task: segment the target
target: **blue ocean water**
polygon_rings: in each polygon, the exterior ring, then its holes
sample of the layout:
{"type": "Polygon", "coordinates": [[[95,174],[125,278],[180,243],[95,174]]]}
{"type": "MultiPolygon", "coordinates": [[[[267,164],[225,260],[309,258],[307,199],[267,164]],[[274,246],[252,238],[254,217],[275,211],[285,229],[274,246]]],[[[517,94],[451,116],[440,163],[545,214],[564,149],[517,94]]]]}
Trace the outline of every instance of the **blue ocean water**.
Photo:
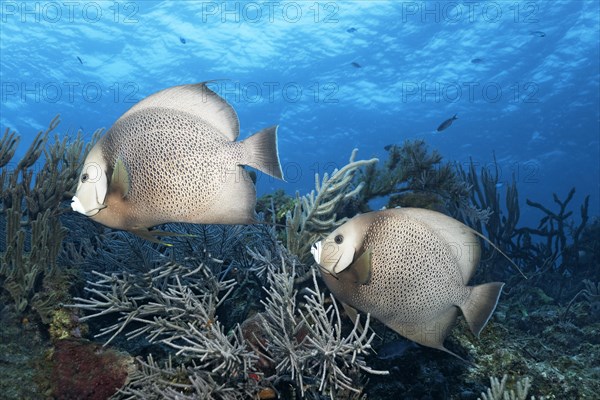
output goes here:
{"type": "Polygon", "coordinates": [[[359,148],[359,158],[386,157],[384,146],[421,137],[448,160],[467,164],[471,159],[485,168],[497,158],[502,181],[517,180],[524,224],[535,224],[541,215],[535,210],[523,211],[526,198],[549,204],[553,192],[563,199],[571,187],[578,188],[573,204],[580,204],[586,194],[591,194],[590,215],[599,215],[600,185],[599,3],[595,0],[575,1],[279,1],[275,2],[149,1],[2,1],[0,11],[0,126],[17,130],[23,138],[19,151],[22,155],[34,134],[45,127],[54,115],[61,112],[61,133],[83,130],[88,136],[98,127],[108,127],[133,104],[144,97],[165,87],[216,79],[213,87],[234,106],[240,119],[242,138],[270,125],[279,125],[279,148],[287,183],[259,174],[259,195],[278,188],[305,193],[314,187],[314,172],[326,172],[345,164],[353,148],[359,148]],[[434,132],[440,123],[457,113],[458,119],[444,132],[434,132]]]}

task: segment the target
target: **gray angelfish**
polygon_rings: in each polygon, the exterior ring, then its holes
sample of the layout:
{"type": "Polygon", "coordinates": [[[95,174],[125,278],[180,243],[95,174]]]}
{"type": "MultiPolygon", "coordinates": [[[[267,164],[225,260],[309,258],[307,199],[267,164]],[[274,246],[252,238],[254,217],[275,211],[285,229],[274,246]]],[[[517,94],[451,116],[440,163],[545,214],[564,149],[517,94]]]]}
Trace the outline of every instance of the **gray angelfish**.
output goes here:
{"type": "Polygon", "coordinates": [[[151,240],[156,231],[147,231],[151,227],[168,222],[181,222],[205,224],[243,224],[255,222],[256,191],[250,176],[243,166],[250,166],[283,180],[277,149],[277,127],[267,128],[242,141],[238,141],[239,125],[237,115],[231,106],[203,83],[168,88],[149,96],[135,105],[119,118],[111,128],[95,145],[87,156],[72,203],[73,209],[108,227],[130,231],[151,240]]]}
{"type": "Polygon", "coordinates": [[[480,257],[480,244],[472,229],[444,214],[423,209],[403,208],[368,213],[357,216],[335,230],[324,240],[315,244],[311,251],[322,271],[322,278],[335,297],[341,301],[351,317],[359,311],[370,314],[401,335],[419,344],[445,351],[456,356],[444,347],[444,342],[461,310],[472,332],[477,336],[485,326],[495,309],[504,283],[496,282],[473,286],[467,286],[474,273],[480,257]]]}

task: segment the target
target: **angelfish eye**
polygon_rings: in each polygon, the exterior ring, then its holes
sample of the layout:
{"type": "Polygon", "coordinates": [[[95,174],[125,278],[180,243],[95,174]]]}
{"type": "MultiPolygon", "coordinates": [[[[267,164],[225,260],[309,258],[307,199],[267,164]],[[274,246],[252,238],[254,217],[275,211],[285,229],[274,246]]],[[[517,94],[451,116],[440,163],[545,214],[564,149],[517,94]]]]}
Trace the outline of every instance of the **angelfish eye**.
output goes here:
{"type": "Polygon", "coordinates": [[[81,177],[81,182],[84,183],[89,179],[89,177],[88,173],[84,173],[81,177]]]}
{"type": "Polygon", "coordinates": [[[336,235],[334,239],[335,243],[338,244],[338,245],[343,243],[344,237],[341,235],[336,235]]]}

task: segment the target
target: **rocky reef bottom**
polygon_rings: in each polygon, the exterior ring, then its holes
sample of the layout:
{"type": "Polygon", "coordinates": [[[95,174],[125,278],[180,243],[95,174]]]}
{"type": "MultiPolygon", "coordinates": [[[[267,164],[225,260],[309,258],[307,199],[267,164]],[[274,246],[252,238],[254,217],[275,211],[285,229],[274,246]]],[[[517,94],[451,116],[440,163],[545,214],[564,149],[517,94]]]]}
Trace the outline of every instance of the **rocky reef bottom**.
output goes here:
{"type": "MultiPolygon", "coordinates": [[[[594,304],[588,302],[576,303],[565,316],[565,306],[543,304],[526,308],[509,300],[500,304],[492,320],[478,339],[471,336],[462,318],[447,341],[448,348],[470,361],[465,363],[442,352],[426,348],[412,347],[395,358],[382,359],[374,354],[366,358],[367,364],[375,370],[389,370],[390,376],[369,376],[361,398],[374,399],[402,398],[407,399],[479,399],[489,386],[489,378],[509,375],[505,386],[510,391],[518,382],[527,376],[532,384],[528,396],[547,399],[597,399],[600,388],[600,325],[594,304]]],[[[83,339],[50,339],[47,328],[22,317],[18,317],[11,306],[3,306],[0,316],[0,389],[3,399],[11,400],[38,399],[62,399],[95,400],[108,399],[125,383],[134,363],[132,355],[83,339]]],[[[398,340],[395,334],[376,323],[373,328],[383,336],[373,343],[375,350],[385,341],[398,340]]],[[[265,392],[257,398],[287,398],[285,393],[265,392]]]]}

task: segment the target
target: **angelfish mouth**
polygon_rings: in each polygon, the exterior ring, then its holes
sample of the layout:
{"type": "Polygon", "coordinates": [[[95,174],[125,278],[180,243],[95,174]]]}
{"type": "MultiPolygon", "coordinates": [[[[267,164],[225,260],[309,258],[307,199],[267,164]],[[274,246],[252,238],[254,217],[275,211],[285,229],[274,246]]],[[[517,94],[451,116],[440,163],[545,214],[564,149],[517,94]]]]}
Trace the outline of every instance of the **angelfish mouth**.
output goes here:
{"type": "Polygon", "coordinates": [[[101,209],[105,208],[105,206],[102,206],[91,209],[86,211],[81,202],[77,196],[74,196],[72,199],[71,206],[73,210],[73,211],[78,212],[85,215],[89,217],[96,215],[101,209]]]}

